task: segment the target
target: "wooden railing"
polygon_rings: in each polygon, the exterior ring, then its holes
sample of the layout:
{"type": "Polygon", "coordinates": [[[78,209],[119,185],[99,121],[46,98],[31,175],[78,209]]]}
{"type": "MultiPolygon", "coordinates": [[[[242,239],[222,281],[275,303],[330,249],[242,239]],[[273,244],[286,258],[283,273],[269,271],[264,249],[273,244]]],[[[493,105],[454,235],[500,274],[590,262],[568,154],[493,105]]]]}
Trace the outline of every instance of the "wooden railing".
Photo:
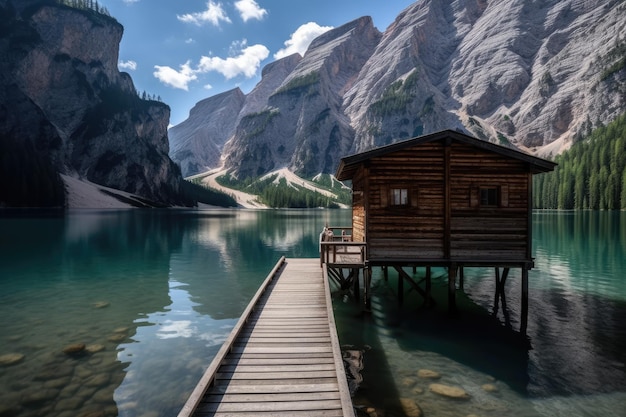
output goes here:
{"type": "Polygon", "coordinates": [[[364,265],[366,253],[366,242],[352,242],[352,227],[325,227],[320,236],[320,266],[326,263],[331,264],[351,266],[359,266],[364,265]]]}

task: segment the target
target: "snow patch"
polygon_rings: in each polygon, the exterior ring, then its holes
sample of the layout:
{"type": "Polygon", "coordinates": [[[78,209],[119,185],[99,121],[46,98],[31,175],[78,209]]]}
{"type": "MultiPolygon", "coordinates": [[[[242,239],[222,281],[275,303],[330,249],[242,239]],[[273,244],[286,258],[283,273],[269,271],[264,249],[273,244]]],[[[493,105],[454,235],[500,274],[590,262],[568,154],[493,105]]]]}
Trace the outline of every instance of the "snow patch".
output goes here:
{"type": "Polygon", "coordinates": [[[325,189],[321,188],[316,184],[310,181],[304,179],[298,176],[286,168],[283,168],[264,175],[261,180],[277,176],[272,183],[277,184],[284,178],[289,186],[295,187],[296,185],[303,188],[320,193],[322,195],[336,199],[337,195],[325,189]]]}

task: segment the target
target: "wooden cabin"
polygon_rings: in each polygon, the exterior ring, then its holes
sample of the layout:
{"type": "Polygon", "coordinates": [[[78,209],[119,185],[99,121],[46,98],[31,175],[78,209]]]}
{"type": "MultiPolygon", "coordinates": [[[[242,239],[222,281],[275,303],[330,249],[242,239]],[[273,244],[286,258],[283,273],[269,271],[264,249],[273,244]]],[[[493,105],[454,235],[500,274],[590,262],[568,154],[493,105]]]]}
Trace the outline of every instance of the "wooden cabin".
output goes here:
{"type": "Polygon", "coordinates": [[[351,180],[353,196],[352,235],[354,242],[366,242],[366,262],[368,266],[396,267],[400,273],[403,266],[447,266],[449,273],[449,301],[454,308],[454,289],[457,272],[465,266],[474,266],[503,268],[507,275],[509,268],[521,268],[523,281],[523,292],[527,297],[527,271],[533,267],[531,245],[532,175],[554,170],[555,163],[509,148],[483,141],[456,131],[447,130],[391,144],[342,158],[335,175],[340,181],[351,180]]]}

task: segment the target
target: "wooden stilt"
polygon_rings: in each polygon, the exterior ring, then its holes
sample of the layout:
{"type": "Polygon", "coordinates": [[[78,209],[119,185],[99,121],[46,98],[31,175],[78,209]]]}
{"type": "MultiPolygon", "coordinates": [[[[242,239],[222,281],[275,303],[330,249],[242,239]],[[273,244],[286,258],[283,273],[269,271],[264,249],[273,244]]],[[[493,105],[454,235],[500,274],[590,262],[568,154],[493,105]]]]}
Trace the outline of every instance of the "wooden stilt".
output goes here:
{"type": "Polygon", "coordinates": [[[399,273],[398,278],[398,305],[401,306],[403,305],[404,291],[404,274],[399,273]]]}
{"type": "Polygon", "coordinates": [[[462,290],[464,290],[464,267],[459,267],[459,288],[462,290]]]}
{"type": "Polygon", "coordinates": [[[385,281],[387,282],[388,280],[388,267],[386,266],[382,266],[383,276],[385,281]]]}
{"type": "Polygon", "coordinates": [[[521,307],[521,314],[520,333],[525,336],[527,332],[528,316],[528,269],[525,265],[522,270],[521,307]]]}
{"type": "Polygon", "coordinates": [[[493,314],[494,316],[498,314],[499,309],[500,293],[500,271],[499,267],[495,267],[495,286],[494,303],[493,314]]]}
{"type": "Polygon", "coordinates": [[[353,285],[353,290],[355,298],[355,300],[359,300],[360,296],[360,291],[359,272],[359,268],[355,268],[355,272],[356,274],[354,278],[353,285]]]}
{"type": "Polygon", "coordinates": [[[405,281],[425,299],[425,302],[429,302],[435,303],[429,296],[424,289],[422,289],[416,281],[410,276],[399,266],[394,266],[394,269],[399,273],[399,278],[405,281]]]}
{"type": "Polygon", "coordinates": [[[494,300],[494,304],[493,315],[495,316],[499,313],[500,300],[502,303],[502,310],[506,326],[510,328],[510,318],[506,302],[505,284],[509,274],[510,268],[506,267],[502,269],[502,274],[500,274],[500,268],[496,267],[495,270],[495,287],[496,285],[494,300]]]}
{"type": "Polygon", "coordinates": [[[455,295],[456,287],[456,279],[457,267],[455,263],[452,263],[448,269],[448,307],[449,313],[453,313],[453,314],[457,312],[455,295]]]}
{"type": "Polygon", "coordinates": [[[431,279],[431,267],[427,265],[426,269],[426,273],[425,280],[426,280],[425,287],[426,297],[426,301],[425,303],[426,307],[430,307],[434,306],[434,302],[431,297],[432,280],[431,279]]]}
{"type": "Polygon", "coordinates": [[[366,267],[364,270],[364,307],[365,311],[370,312],[371,310],[371,278],[372,274],[371,267],[366,267]]]}

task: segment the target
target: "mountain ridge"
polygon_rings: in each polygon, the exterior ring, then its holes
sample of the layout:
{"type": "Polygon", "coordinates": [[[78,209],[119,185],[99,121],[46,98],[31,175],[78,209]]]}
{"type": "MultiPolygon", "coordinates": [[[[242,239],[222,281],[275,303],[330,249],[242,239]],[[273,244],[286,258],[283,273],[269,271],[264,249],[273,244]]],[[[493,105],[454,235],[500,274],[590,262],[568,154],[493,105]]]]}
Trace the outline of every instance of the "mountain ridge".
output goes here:
{"type": "MultiPolygon", "coordinates": [[[[589,129],[608,123],[626,110],[626,73],[623,62],[626,45],[626,3],[620,1],[578,0],[535,2],[520,0],[489,2],[482,0],[424,0],[407,7],[382,34],[374,27],[369,17],[360,18],[325,33],[312,42],[306,53],[279,87],[267,93],[267,105],[237,115],[236,128],[224,146],[219,163],[206,168],[220,167],[241,178],[256,177],[283,167],[308,178],[319,172],[333,173],[340,157],[399,140],[445,129],[460,129],[479,138],[546,157],[558,154],[589,129]]],[[[264,69],[264,78],[273,72],[269,66],[264,69]]]]}

